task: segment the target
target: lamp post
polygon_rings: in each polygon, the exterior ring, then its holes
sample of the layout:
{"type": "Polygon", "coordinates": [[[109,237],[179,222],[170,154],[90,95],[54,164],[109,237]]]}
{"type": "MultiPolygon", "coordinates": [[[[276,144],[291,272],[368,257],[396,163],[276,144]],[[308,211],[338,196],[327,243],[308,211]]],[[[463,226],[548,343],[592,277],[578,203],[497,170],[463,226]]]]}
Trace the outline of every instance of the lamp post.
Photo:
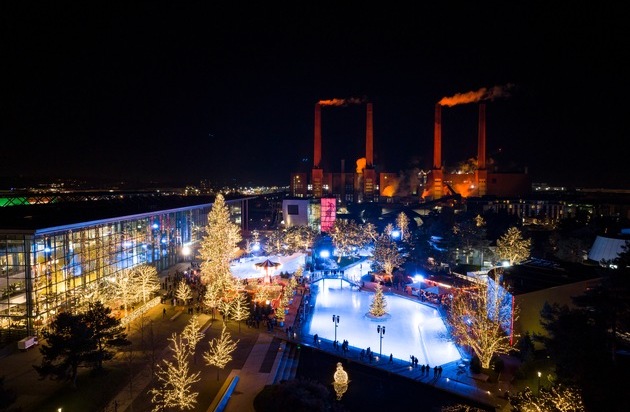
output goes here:
{"type": "Polygon", "coordinates": [[[382,342],[383,336],[385,333],[385,326],[378,325],[377,328],[377,332],[379,333],[380,337],[380,342],[379,357],[382,357],[382,342]]]}
{"type": "Polygon", "coordinates": [[[538,380],[538,396],[540,393],[540,388],[541,372],[539,371],[537,372],[538,380]]]}
{"type": "Polygon", "coordinates": [[[332,315],[332,320],[335,326],[335,340],[334,338],[335,344],[337,341],[337,329],[340,319],[339,315],[332,315]]]}

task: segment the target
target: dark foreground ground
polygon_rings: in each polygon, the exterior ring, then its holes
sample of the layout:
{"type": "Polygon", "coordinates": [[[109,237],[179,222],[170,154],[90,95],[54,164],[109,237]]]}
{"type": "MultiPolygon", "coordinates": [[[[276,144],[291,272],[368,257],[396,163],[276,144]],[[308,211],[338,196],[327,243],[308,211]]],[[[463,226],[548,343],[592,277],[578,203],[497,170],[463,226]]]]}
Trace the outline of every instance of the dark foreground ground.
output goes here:
{"type": "Polygon", "coordinates": [[[337,362],[341,361],[344,369],[348,374],[350,382],[347,391],[343,396],[340,402],[347,411],[396,411],[403,410],[440,411],[443,406],[460,404],[473,406],[486,411],[494,411],[494,408],[489,408],[485,405],[474,403],[468,399],[462,398],[429,385],[356,362],[339,358],[333,355],[310,347],[302,346],[296,378],[317,380],[329,389],[331,398],[336,396],[333,387],[333,375],[336,368],[337,362]]]}

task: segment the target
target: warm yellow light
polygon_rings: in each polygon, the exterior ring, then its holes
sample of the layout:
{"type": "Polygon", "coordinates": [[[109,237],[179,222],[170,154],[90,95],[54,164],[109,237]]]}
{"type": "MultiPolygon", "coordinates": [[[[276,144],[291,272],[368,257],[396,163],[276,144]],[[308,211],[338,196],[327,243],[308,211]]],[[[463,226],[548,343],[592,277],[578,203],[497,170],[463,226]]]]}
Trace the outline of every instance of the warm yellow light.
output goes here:
{"type": "Polygon", "coordinates": [[[541,376],[541,372],[539,371],[538,370],[537,374],[540,379],[541,376]]]}
{"type": "Polygon", "coordinates": [[[347,372],[343,368],[341,362],[338,362],[337,365],[336,370],[334,374],[334,389],[337,395],[337,400],[341,400],[342,396],[347,390],[349,381],[347,372]]]}

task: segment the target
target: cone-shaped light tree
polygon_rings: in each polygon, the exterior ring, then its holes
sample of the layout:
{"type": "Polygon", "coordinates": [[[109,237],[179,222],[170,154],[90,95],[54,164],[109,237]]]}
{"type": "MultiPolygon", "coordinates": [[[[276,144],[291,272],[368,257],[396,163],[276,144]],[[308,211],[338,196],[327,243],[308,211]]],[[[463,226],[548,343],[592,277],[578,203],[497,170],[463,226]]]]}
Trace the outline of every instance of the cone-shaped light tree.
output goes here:
{"type": "Polygon", "coordinates": [[[242,239],[239,226],[233,223],[230,219],[230,214],[229,209],[222,194],[218,194],[215,199],[212,209],[208,215],[208,224],[206,227],[206,233],[202,240],[199,255],[201,262],[201,274],[202,282],[206,284],[212,283],[216,283],[227,286],[231,281],[230,263],[237,255],[238,248],[237,245],[242,239]]]}
{"type": "Polygon", "coordinates": [[[383,293],[383,289],[379,282],[377,283],[374,296],[371,303],[369,312],[372,316],[376,317],[380,317],[384,316],[387,312],[386,311],[387,303],[383,293]]]}

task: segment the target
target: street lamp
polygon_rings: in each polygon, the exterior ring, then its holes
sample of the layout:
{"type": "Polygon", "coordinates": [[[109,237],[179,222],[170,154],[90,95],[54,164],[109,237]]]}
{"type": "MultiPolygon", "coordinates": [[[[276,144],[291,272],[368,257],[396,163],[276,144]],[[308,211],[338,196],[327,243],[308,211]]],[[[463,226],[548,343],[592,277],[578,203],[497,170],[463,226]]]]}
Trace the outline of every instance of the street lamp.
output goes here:
{"type": "Polygon", "coordinates": [[[380,344],[379,357],[382,357],[382,342],[383,336],[385,333],[385,326],[378,325],[377,328],[377,332],[379,333],[380,337],[380,344]]]}
{"type": "Polygon", "coordinates": [[[335,337],[334,341],[336,344],[337,340],[337,329],[340,319],[339,315],[332,315],[332,320],[335,326],[335,337]]]}
{"type": "Polygon", "coordinates": [[[540,388],[541,372],[539,371],[537,372],[538,380],[538,396],[540,393],[540,388]]]}

